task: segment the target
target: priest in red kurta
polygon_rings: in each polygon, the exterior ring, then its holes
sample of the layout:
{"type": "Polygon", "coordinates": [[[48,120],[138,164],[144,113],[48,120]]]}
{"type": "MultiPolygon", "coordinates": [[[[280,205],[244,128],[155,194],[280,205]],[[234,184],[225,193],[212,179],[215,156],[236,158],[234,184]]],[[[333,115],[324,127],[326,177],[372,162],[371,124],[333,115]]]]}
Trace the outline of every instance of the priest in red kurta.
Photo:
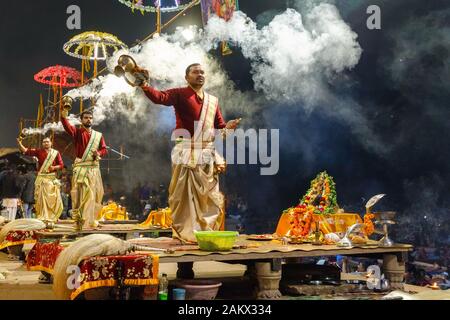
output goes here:
{"type": "Polygon", "coordinates": [[[203,91],[205,80],[205,72],[200,64],[191,64],[186,70],[185,78],[188,83],[188,87],[160,91],[144,83],[141,87],[148,98],[154,103],[174,107],[176,119],[176,127],[173,135],[178,138],[172,153],[172,177],[169,188],[169,205],[172,213],[173,225],[173,236],[184,242],[196,242],[194,231],[203,230],[219,230],[224,222],[224,196],[219,190],[219,181],[218,174],[225,170],[225,161],[214,149],[214,129],[231,130],[236,128],[240,120],[238,119],[225,122],[221,113],[217,98],[203,91]]]}
{"type": "Polygon", "coordinates": [[[71,192],[72,202],[72,215],[74,219],[83,224],[83,228],[94,228],[98,226],[97,217],[102,208],[102,201],[104,192],[99,163],[101,158],[107,154],[105,141],[101,133],[92,129],[93,115],[92,111],[85,111],[81,113],[80,117],[82,125],[78,128],[70,124],[68,120],[68,111],[62,109],[61,114],[61,121],[65,130],[73,139],[76,152],[76,157],[73,165],[72,188],[71,192]]]}
{"type": "Polygon", "coordinates": [[[38,160],[38,174],[35,183],[35,205],[37,218],[40,219],[50,221],[57,221],[63,210],[63,205],[60,190],[61,185],[56,176],[56,172],[62,169],[64,165],[60,153],[56,150],[52,148],[51,138],[45,137],[42,142],[43,148],[26,148],[19,137],[17,141],[21,152],[29,156],[35,156],[38,160]]]}

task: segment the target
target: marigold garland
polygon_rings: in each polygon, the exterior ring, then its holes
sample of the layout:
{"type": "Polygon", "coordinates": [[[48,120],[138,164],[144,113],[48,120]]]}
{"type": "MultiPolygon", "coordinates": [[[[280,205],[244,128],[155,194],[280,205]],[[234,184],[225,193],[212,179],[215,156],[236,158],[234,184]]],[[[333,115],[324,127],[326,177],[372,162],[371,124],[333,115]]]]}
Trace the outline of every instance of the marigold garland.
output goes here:
{"type": "Polygon", "coordinates": [[[291,223],[291,229],[290,236],[295,237],[304,237],[308,235],[311,227],[311,223],[313,219],[313,213],[314,207],[310,206],[302,205],[298,205],[298,206],[290,208],[286,210],[292,217],[291,223]]]}
{"type": "Polygon", "coordinates": [[[315,179],[311,181],[310,188],[300,201],[300,204],[295,207],[292,207],[284,211],[292,216],[291,223],[291,230],[290,235],[294,237],[305,237],[310,233],[311,225],[313,220],[314,214],[334,214],[338,209],[334,179],[324,171],[318,174],[315,179]]]}
{"type": "Polygon", "coordinates": [[[337,212],[338,208],[336,190],[335,183],[332,177],[328,175],[326,171],[323,171],[318,174],[315,179],[311,181],[310,188],[300,201],[300,204],[310,205],[314,206],[314,214],[333,214],[337,212]]]}
{"type": "Polygon", "coordinates": [[[374,231],[374,225],[372,219],[374,218],[374,214],[368,213],[367,212],[364,216],[364,224],[363,231],[366,236],[370,236],[374,231]]]}

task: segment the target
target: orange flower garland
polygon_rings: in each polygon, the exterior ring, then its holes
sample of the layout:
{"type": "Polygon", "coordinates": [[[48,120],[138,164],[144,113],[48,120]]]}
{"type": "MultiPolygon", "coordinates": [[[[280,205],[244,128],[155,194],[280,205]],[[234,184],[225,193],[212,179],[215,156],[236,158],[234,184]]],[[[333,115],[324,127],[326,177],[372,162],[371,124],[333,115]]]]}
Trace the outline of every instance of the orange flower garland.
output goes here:
{"type": "Polygon", "coordinates": [[[364,216],[364,224],[363,231],[366,236],[370,236],[374,231],[374,225],[372,220],[374,217],[374,215],[370,213],[366,213],[364,216]]]}
{"type": "Polygon", "coordinates": [[[307,206],[302,204],[292,208],[288,209],[289,213],[293,215],[293,218],[290,223],[291,225],[291,231],[290,235],[294,237],[304,237],[308,235],[311,227],[312,219],[313,221],[314,206],[307,206]]]}
{"type": "Polygon", "coordinates": [[[330,176],[325,171],[319,173],[314,180],[311,181],[310,188],[300,201],[300,204],[295,207],[284,210],[290,214],[292,218],[290,223],[291,227],[290,235],[294,237],[307,237],[310,231],[313,218],[313,214],[334,214],[338,209],[336,195],[335,184],[332,177],[330,176]]]}
{"type": "Polygon", "coordinates": [[[337,199],[336,192],[335,183],[332,177],[328,175],[326,171],[322,171],[311,182],[309,189],[300,201],[301,204],[310,205],[314,205],[314,214],[334,214],[338,209],[337,199]],[[313,203],[318,200],[318,203],[313,203]]]}

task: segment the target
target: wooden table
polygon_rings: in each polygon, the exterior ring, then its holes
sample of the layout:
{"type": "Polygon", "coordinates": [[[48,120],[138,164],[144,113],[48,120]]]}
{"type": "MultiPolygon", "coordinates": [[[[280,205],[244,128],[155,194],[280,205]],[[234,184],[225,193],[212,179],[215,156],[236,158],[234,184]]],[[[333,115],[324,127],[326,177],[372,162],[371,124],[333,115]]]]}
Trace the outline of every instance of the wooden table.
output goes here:
{"type": "Polygon", "coordinates": [[[92,234],[109,234],[117,236],[125,239],[129,239],[134,238],[134,234],[138,235],[147,233],[151,233],[156,234],[156,237],[158,237],[162,234],[166,234],[170,236],[172,232],[172,229],[151,228],[143,229],[121,230],[112,230],[105,227],[105,228],[94,230],[70,231],[71,230],[65,231],[58,230],[54,231],[47,231],[45,232],[41,231],[37,231],[36,234],[38,240],[53,239],[69,238],[73,238],[80,237],[92,234]]]}
{"type": "Polygon", "coordinates": [[[376,256],[380,256],[383,260],[383,272],[386,278],[390,280],[391,287],[395,289],[399,289],[403,287],[403,283],[405,270],[405,263],[407,259],[407,253],[412,250],[412,246],[399,244],[392,247],[358,248],[360,247],[348,248],[330,248],[330,246],[318,246],[314,248],[308,247],[313,245],[298,245],[311,251],[295,250],[284,252],[277,251],[263,252],[253,252],[245,253],[233,251],[225,254],[216,252],[208,254],[192,251],[182,255],[160,254],[159,259],[160,263],[178,263],[178,267],[177,278],[194,278],[194,273],[192,269],[194,262],[205,261],[216,261],[246,264],[248,268],[246,274],[257,281],[257,299],[274,299],[281,298],[281,294],[279,290],[279,284],[282,274],[281,269],[282,263],[289,263],[290,258],[316,257],[341,255],[346,256],[361,256],[365,257],[376,256]]]}

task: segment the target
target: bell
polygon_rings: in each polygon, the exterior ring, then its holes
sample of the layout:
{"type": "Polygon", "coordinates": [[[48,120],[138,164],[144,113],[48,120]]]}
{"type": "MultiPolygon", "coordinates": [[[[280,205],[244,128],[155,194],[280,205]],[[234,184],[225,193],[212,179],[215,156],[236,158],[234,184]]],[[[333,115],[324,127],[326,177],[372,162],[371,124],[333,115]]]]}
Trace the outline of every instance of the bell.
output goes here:
{"type": "Polygon", "coordinates": [[[67,111],[70,111],[72,107],[72,105],[74,101],[72,97],[68,96],[63,96],[62,101],[61,99],[62,108],[67,111]]]}
{"type": "Polygon", "coordinates": [[[132,86],[139,86],[145,81],[149,80],[149,75],[147,71],[138,67],[135,61],[131,56],[127,55],[121,55],[118,60],[118,63],[114,70],[114,74],[118,77],[123,77],[128,84],[132,86]]]}

